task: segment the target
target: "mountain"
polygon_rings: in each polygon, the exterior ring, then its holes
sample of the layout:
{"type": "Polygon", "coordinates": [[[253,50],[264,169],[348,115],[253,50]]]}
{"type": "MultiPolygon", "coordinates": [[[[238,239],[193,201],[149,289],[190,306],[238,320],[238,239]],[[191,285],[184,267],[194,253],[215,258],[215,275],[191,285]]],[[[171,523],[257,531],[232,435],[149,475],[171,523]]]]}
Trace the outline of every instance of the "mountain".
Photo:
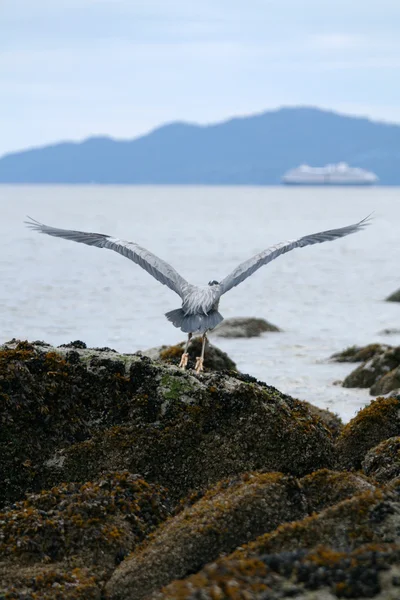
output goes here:
{"type": "Polygon", "coordinates": [[[7,183],[196,184],[278,184],[284,171],[304,163],[317,166],[344,161],[352,166],[363,167],[373,171],[379,176],[381,184],[400,185],[400,125],[375,122],[365,118],[352,117],[314,108],[296,107],[276,110],[205,126],[177,122],[162,126],[147,134],[132,140],[117,140],[106,137],[94,137],[78,143],[66,142],[9,154],[0,158],[0,182],[7,183]]]}

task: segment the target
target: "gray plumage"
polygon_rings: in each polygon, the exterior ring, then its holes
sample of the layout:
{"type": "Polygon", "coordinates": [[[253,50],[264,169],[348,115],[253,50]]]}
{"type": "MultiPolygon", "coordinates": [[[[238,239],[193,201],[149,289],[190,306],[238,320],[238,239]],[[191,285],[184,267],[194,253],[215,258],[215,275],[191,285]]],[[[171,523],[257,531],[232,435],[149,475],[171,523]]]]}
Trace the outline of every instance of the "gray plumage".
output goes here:
{"type": "Polygon", "coordinates": [[[364,228],[369,223],[369,216],[358,223],[337,229],[311,234],[292,241],[282,242],[263,251],[242,263],[231,273],[219,283],[214,281],[205,286],[194,286],[189,283],[169,264],[135,243],[118,239],[108,235],[60,229],[45,225],[29,217],[27,225],[32,229],[45,234],[101,248],[107,248],[115,251],[133,261],[144,269],[162,284],[166,285],[180,296],[182,300],[182,307],[166,313],[168,320],[176,327],[187,333],[204,333],[213,328],[224,319],[218,311],[219,300],[222,295],[245,280],[262,266],[272,261],[281,255],[294,249],[337,239],[356,232],[364,228]]]}

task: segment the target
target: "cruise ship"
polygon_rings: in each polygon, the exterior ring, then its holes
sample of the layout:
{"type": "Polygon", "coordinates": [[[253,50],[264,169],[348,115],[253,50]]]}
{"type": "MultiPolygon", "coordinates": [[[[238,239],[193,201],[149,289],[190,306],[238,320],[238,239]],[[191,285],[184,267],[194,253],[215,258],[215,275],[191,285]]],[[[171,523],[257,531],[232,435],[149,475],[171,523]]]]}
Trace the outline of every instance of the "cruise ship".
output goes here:
{"type": "Polygon", "coordinates": [[[329,164],[323,167],[312,167],[308,165],[302,165],[286,172],[282,178],[282,183],[290,185],[371,185],[377,183],[378,179],[376,174],[361,168],[350,167],[347,163],[342,162],[337,164],[329,164]]]}

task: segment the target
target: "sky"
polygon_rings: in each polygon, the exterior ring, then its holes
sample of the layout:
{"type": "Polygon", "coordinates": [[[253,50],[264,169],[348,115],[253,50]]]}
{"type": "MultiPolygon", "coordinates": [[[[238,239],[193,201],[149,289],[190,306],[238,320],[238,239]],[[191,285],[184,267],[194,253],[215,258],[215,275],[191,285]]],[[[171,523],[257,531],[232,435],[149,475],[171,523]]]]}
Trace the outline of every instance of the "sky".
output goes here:
{"type": "Polygon", "coordinates": [[[167,122],[180,120],[205,124],[285,106],[308,105],[400,123],[400,0],[4,0],[0,0],[0,154],[66,140],[80,140],[93,135],[107,135],[118,138],[133,138],[167,122]]]}

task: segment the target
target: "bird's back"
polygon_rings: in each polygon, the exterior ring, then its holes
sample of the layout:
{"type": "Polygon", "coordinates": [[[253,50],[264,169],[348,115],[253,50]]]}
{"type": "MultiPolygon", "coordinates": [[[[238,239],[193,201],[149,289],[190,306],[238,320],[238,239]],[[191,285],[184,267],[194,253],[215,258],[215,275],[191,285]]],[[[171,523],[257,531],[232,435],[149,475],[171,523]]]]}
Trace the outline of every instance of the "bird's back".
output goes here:
{"type": "Polygon", "coordinates": [[[190,286],[184,296],[182,306],[183,311],[187,314],[207,314],[212,310],[218,310],[218,302],[221,294],[219,285],[207,286],[190,286]]]}

